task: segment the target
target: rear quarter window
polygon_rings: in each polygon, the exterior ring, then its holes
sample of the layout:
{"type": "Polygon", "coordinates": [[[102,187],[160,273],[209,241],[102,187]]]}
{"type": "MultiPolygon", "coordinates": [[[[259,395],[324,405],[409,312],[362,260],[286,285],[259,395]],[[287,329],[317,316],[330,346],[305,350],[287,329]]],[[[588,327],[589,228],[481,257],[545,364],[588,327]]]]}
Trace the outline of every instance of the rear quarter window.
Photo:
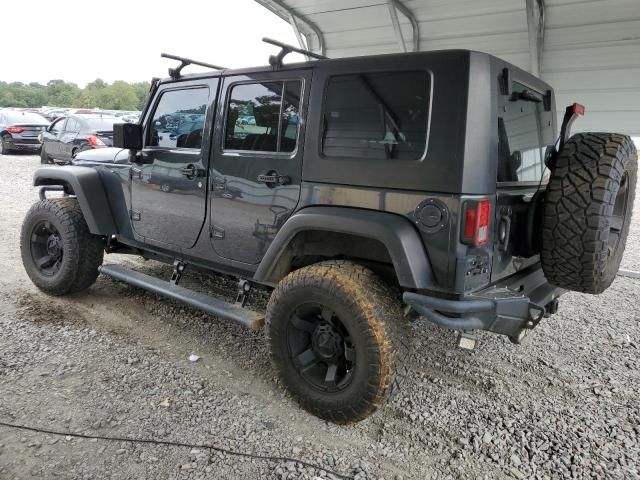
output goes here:
{"type": "Polygon", "coordinates": [[[425,71],[396,71],[392,72],[362,73],[332,76],[327,83],[323,110],[321,144],[321,151],[324,157],[347,157],[353,159],[378,159],[417,160],[423,158],[426,152],[430,103],[430,75],[425,71]]]}

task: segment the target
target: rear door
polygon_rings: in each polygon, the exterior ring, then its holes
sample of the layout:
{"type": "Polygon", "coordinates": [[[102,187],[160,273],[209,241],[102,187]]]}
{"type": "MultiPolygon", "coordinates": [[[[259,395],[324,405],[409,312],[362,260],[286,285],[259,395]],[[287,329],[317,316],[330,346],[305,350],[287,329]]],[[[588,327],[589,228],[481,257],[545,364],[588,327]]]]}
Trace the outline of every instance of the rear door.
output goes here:
{"type": "Polygon", "coordinates": [[[80,127],[78,120],[72,117],[69,117],[63,131],[60,136],[59,147],[59,158],[65,160],[70,160],[72,157],[72,148],[74,147],[76,138],[80,127]]]}
{"type": "Polygon", "coordinates": [[[296,207],[300,196],[304,130],[307,101],[311,78],[311,70],[272,73],[265,73],[225,78],[219,109],[219,117],[223,122],[219,129],[219,146],[214,153],[211,204],[211,236],[217,255],[248,264],[258,264],[278,231],[296,207]]]}
{"type": "Polygon", "coordinates": [[[205,219],[207,188],[207,177],[212,121],[215,109],[215,102],[219,80],[215,78],[165,84],[160,87],[145,120],[144,148],[138,153],[142,162],[131,166],[131,217],[133,228],[139,239],[151,244],[168,245],[188,250],[196,243],[205,219]]]}

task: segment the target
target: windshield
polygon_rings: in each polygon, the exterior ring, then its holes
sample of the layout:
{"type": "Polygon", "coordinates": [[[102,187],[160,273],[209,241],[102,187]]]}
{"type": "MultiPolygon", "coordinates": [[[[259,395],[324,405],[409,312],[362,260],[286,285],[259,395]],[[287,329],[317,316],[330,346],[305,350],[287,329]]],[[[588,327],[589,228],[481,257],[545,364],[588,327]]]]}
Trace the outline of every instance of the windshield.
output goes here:
{"type": "Polygon", "coordinates": [[[90,130],[105,131],[113,131],[113,123],[122,123],[122,119],[114,117],[101,117],[99,118],[87,118],[83,119],[86,124],[90,130]]]}
{"type": "Polygon", "coordinates": [[[6,111],[2,113],[7,119],[8,123],[19,124],[36,124],[45,125],[49,123],[44,117],[36,113],[30,112],[22,112],[6,111]]]}

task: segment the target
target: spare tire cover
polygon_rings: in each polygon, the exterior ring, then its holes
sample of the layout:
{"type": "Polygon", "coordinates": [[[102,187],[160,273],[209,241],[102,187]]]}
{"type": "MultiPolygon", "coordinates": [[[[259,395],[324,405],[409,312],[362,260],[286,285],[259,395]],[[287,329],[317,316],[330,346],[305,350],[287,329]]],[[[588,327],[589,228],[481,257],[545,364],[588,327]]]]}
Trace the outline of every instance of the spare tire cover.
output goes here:
{"type": "Polygon", "coordinates": [[[628,136],[606,133],[581,133],[573,136],[565,143],[552,168],[550,180],[544,198],[541,262],[547,280],[558,287],[588,293],[601,293],[611,284],[617,273],[625,247],[634,199],[637,175],[637,151],[632,141],[628,136]]]}

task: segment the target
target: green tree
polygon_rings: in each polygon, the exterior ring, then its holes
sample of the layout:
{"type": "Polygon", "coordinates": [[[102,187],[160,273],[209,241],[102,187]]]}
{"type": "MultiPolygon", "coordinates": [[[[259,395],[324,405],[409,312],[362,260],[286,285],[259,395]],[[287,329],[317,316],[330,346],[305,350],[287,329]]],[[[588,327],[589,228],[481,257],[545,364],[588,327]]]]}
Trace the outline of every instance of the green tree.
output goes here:
{"type": "Polygon", "coordinates": [[[0,81],[0,107],[39,107],[44,105],[62,107],[79,107],[109,109],[136,110],[141,109],[149,89],[149,82],[128,83],[120,80],[110,84],[99,78],[87,84],[82,90],[76,84],[57,79],[51,80],[45,85],[34,82],[27,84],[16,82],[9,83],[0,81]]]}

